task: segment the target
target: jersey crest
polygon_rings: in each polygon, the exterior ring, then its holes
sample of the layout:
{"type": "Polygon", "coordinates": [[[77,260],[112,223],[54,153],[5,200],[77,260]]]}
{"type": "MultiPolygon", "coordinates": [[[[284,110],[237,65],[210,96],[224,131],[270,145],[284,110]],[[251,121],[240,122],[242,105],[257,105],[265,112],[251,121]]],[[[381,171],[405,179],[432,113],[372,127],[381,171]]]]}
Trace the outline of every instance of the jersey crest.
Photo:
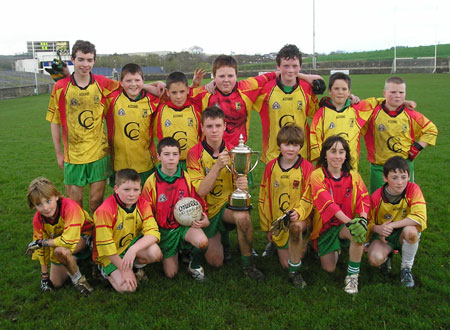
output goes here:
{"type": "Polygon", "coordinates": [[[120,116],[124,116],[126,114],[123,108],[120,108],[118,111],[118,115],[120,116]]]}
{"type": "Polygon", "coordinates": [[[159,202],[163,202],[167,201],[167,198],[164,193],[163,193],[159,195],[158,200],[159,202]]]}
{"type": "Polygon", "coordinates": [[[171,121],[168,119],[167,119],[164,124],[165,127],[168,127],[172,125],[171,121]]]}
{"type": "Polygon", "coordinates": [[[278,102],[274,102],[272,106],[272,109],[276,110],[280,109],[280,104],[278,102]]]}

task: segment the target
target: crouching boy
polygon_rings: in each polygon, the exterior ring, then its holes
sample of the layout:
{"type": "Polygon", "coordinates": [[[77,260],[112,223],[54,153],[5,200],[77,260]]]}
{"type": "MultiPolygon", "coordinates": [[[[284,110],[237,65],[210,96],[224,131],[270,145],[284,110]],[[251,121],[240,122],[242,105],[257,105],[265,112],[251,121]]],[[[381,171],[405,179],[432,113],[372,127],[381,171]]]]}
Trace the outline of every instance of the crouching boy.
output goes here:
{"type": "Polygon", "coordinates": [[[370,223],[368,228],[371,241],[368,252],[369,263],[373,266],[379,266],[382,273],[389,274],[391,269],[391,258],[393,250],[400,250],[402,256],[400,277],[402,285],[413,288],[415,284],[411,270],[418,248],[421,232],[426,229],[426,204],[422,192],[417,184],[410,182],[410,167],[407,161],[401,156],[394,156],[386,161],[383,168],[383,177],[386,184],[374,192],[371,197],[370,223]]]}
{"type": "Polygon", "coordinates": [[[147,201],[141,195],[141,183],[140,176],[134,169],[122,169],[117,172],[115,181],[114,194],[104,201],[94,214],[95,234],[93,257],[94,261],[98,263],[102,274],[117,292],[135,292],[139,280],[147,279],[143,268],[147,264],[160,261],[162,257],[161,250],[157,244],[160,238],[160,234],[151,209],[147,201]]]}

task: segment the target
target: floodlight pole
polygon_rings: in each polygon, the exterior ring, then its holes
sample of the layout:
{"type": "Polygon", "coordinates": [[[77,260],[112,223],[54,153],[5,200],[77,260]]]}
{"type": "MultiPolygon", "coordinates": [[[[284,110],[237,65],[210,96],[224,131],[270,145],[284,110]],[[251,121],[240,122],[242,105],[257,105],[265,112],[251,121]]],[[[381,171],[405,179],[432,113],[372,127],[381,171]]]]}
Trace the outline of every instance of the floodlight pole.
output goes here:
{"type": "Polygon", "coordinates": [[[437,67],[437,46],[438,42],[436,40],[435,44],[435,48],[434,61],[434,66],[433,73],[436,73],[437,67]]]}
{"type": "Polygon", "coordinates": [[[315,43],[315,0],[313,0],[313,57],[312,62],[314,71],[316,68],[316,60],[315,43]]]}
{"type": "MultiPolygon", "coordinates": [[[[38,95],[38,88],[37,79],[37,75],[36,70],[37,70],[35,67],[34,71],[35,83],[35,89],[34,94],[38,95]]],[[[33,40],[32,42],[32,52],[33,60],[35,59],[34,42],[33,40]]]]}

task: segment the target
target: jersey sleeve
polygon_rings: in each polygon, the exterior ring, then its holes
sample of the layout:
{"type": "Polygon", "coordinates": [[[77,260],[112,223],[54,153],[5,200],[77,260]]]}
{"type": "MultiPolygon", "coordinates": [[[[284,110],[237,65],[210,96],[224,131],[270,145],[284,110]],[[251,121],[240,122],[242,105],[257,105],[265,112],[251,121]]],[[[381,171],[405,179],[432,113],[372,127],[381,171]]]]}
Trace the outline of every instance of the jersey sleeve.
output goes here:
{"type": "Polygon", "coordinates": [[[352,178],[354,178],[355,185],[356,191],[356,195],[355,208],[354,212],[360,216],[362,212],[363,213],[369,214],[370,210],[370,198],[367,189],[363,180],[359,173],[355,171],[352,171],[352,178]]]}
{"type": "Polygon", "coordinates": [[[426,204],[422,193],[418,185],[410,183],[407,188],[406,195],[408,202],[410,206],[410,211],[406,217],[416,222],[420,226],[419,231],[424,231],[427,227],[427,221],[426,204]]]}
{"type": "Polygon", "coordinates": [[[204,170],[201,163],[201,152],[200,147],[199,149],[200,144],[198,144],[188,152],[186,160],[186,164],[188,173],[191,179],[191,182],[197,192],[202,180],[206,177],[205,176],[204,170]]]}
{"type": "Polygon", "coordinates": [[[272,219],[272,215],[271,194],[270,185],[273,165],[276,160],[272,160],[265,168],[263,176],[261,180],[258,203],[259,217],[260,225],[262,232],[267,232],[270,230],[271,222],[276,219],[272,219]]]}
{"type": "Polygon", "coordinates": [[[84,211],[75,203],[69,203],[66,207],[62,208],[62,216],[64,220],[64,229],[62,235],[57,237],[53,241],[55,246],[60,247],[65,247],[69,249],[73,252],[75,249],[80,239],[81,235],[81,228],[85,221],[84,211]]]}
{"type": "MultiPolygon", "coordinates": [[[[237,89],[248,97],[252,103],[256,103],[255,102],[260,94],[261,90],[266,83],[272,80],[276,79],[276,74],[277,73],[273,72],[268,73],[245,79],[237,82],[237,89]]],[[[248,111],[250,110],[252,109],[248,109],[248,111]]]]}
{"type": "Polygon", "coordinates": [[[59,110],[59,99],[61,96],[63,90],[59,85],[61,84],[56,83],[53,87],[48,107],[46,116],[46,120],[54,124],[62,125],[61,124],[61,122],[59,110]]]}
{"type": "Polygon", "coordinates": [[[315,161],[315,160],[319,159],[323,141],[323,119],[325,108],[321,107],[316,113],[313,118],[311,123],[310,136],[310,145],[311,161],[315,161]]]}
{"type": "Polygon", "coordinates": [[[381,203],[381,190],[384,188],[382,187],[376,190],[370,197],[370,209],[368,215],[368,221],[369,219],[367,234],[369,240],[372,235],[372,228],[376,225],[378,225],[377,221],[378,213],[381,203]]]}
{"type": "Polygon", "coordinates": [[[302,221],[307,220],[311,212],[313,207],[313,203],[311,193],[311,186],[310,182],[311,178],[311,174],[314,169],[313,165],[308,162],[306,166],[302,166],[303,177],[302,188],[303,193],[297,205],[294,205],[293,209],[299,214],[299,220],[302,221]]]}
{"type": "Polygon", "coordinates": [[[160,239],[160,234],[157,223],[153,214],[150,204],[146,199],[142,197],[142,198],[139,199],[139,206],[142,213],[142,234],[145,235],[149,235],[153,236],[157,239],[159,243],[160,239]]]}
{"type": "Polygon", "coordinates": [[[114,241],[113,234],[114,221],[117,216],[117,211],[108,205],[104,204],[102,208],[102,206],[97,209],[94,214],[95,231],[96,239],[96,247],[98,252],[98,256],[109,256],[117,254],[117,249],[114,241]]]}
{"type": "Polygon", "coordinates": [[[333,198],[330,192],[327,188],[324,176],[321,167],[312,172],[311,177],[311,193],[314,205],[316,209],[319,213],[323,224],[328,223],[334,217],[337,212],[341,211],[339,205],[335,203],[333,198]]]}
{"type": "Polygon", "coordinates": [[[412,123],[414,134],[414,140],[417,141],[425,142],[429,145],[435,146],[438,133],[438,130],[435,124],[426,117],[419,112],[410,110],[409,113],[412,119],[412,123]]]}
{"type": "MultiPolygon", "coordinates": [[[[39,214],[37,211],[33,219],[33,240],[46,239],[50,238],[49,237],[46,233],[43,225],[39,219],[39,214]]],[[[48,247],[41,247],[43,248],[39,248],[34,251],[32,256],[32,260],[35,260],[39,261],[41,265],[48,265],[50,261],[50,248],[48,247]]]]}

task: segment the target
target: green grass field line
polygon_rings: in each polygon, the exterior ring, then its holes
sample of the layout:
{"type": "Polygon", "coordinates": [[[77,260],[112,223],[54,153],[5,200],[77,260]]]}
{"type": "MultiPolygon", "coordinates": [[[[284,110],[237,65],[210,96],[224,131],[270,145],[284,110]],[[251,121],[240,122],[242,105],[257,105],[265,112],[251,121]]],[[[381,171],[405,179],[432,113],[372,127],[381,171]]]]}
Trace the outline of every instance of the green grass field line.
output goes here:
{"type": "MultiPolygon", "coordinates": [[[[393,274],[387,279],[368,265],[366,256],[363,257],[360,279],[360,293],[355,296],[348,295],[342,290],[348,256],[343,250],[335,275],[326,274],[311,253],[303,260],[302,273],[309,286],[303,291],[296,291],[287,281],[287,272],[282,270],[276,257],[265,259],[259,258],[258,264],[268,279],[259,285],[242,275],[235,233],[231,234],[233,249],[233,260],[221,269],[205,268],[208,280],[202,284],[194,282],[187,273],[185,265],[180,265],[180,274],[174,280],[164,279],[161,263],[145,267],[151,282],[141,286],[134,294],[117,294],[103,282],[92,278],[88,267],[82,267],[96,290],[87,298],[82,298],[69,284],[63,290],[42,294],[39,287],[40,266],[23,253],[32,238],[32,211],[27,208],[25,198],[27,186],[32,179],[41,175],[47,176],[63,192],[63,174],[56,163],[50,132],[50,125],[44,119],[50,95],[41,95],[0,101],[0,156],[2,167],[0,173],[1,196],[0,201],[0,262],[2,274],[0,284],[0,329],[73,328],[159,328],[184,329],[188,328],[217,329],[243,328],[248,329],[338,329],[342,328],[361,329],[450,329],[450,247],[448,238],[450,233],[449,208],[450,186],[450,126],[449,95],[450,75],[403,74],[407,84],[407,98],[417,102],[419,110],[438,125],[439,133],[437,146],[425,149],[416,160],[416,181],[421,187],[427,202],[428,216],[428,229],[423,233],[413,270],[417,287],[411,290],[402,287],[399,282],[400,257],[396,255],[393,261],[393,274]]],[[[385,75],[354,75],[352,92],[362,98],[381,95],[385,75]]],[[[253,111],[251,118],[250,146],[255,150],[261,150],[260,123],[258,115],[253,111]]],[[[261,252],[266,243],[265,236],[259,229],[257,212],[252,211],[255,236],[255,248],[261,252]]],[[[368,165],[363,146],[360,167],[364,179],[368,182],[368,165]]],[[[260,181],[264,167],[261,163],[254,172],[255,183],[260,181]]],[[[254,206],[257,200],[259,185],[251,189],[254,206]]]]}

